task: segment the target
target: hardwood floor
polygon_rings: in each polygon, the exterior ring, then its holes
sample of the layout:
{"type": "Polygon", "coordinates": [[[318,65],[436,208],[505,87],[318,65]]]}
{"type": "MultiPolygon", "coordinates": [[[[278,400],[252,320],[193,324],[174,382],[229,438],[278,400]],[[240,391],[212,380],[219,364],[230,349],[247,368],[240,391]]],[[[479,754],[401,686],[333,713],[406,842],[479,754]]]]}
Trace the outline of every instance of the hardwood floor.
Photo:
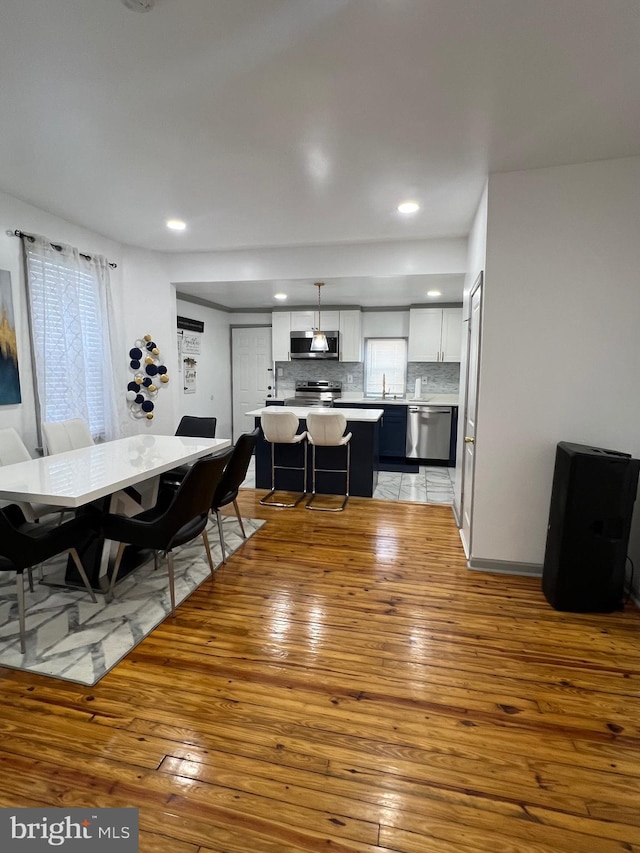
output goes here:
{"type": "Polygon", "coordinates": [[[242,515],[269,519],[267,524],[219,571],[214,584],[206,583],[94,688],[0,669],[2,806],[136,806],[140,808],[141,851],[149,853],[292,853],[296,851],[443,853],[498,851],[505,853],[609,853],[640,850],[640,613],[632,607],[610,616],[556,613],[544,600],[537,580],[468,572],[450,507],[351,499],[345,513],[331,514],[260,507],[257,493],[246,489],[240,497],[242,515]]]}

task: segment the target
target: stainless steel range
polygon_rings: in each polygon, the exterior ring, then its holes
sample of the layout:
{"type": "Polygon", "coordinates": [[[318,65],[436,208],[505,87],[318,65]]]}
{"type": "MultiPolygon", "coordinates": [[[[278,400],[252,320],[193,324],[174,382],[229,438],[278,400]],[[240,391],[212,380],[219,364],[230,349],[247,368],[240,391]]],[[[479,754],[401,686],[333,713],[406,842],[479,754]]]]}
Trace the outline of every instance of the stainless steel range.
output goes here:
{"type": "Polygon", "coordinates": [[[320,407],[332,407],[335,399],[341,396],[342,387],[342,383],[338,381],[308,380],[297,380],[295,386],[295,396],[284,400],[285,406],[320,407]]]}

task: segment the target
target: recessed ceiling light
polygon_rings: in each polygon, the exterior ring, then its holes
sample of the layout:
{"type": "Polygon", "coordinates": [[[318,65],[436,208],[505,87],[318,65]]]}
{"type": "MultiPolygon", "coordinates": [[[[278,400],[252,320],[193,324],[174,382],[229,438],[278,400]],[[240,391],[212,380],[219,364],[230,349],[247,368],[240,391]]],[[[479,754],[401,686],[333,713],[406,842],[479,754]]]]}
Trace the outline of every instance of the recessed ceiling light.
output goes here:
{"type": "Polygon", "coordinates": [[[287,298],[287,294],[283,293],[276,293],[278,294],[274,294],[274,298],[278,300],[286,300],[287,298]]]}
{"type": "Polygon", "coordinates": [[[441,291],[437,290],[431,290],[427,292],[427,296],[432,297],[438,297],[442,295],[441,291]]]}
{"type": "Polygon", "coordinates": [[[166,221],[166,225],[169,229],[178,231],[182,231],[186,229],[186,224],[184,221],[177,219],[170,219],[166,221]]]}
{"type": "Polygon", "coordinates": [[[420,206],[417,202],[413,201],[406,201],[399,204],[397,208],[398,212],[405,214],[412,214],[417,212],[420,210],[420,206]]]}

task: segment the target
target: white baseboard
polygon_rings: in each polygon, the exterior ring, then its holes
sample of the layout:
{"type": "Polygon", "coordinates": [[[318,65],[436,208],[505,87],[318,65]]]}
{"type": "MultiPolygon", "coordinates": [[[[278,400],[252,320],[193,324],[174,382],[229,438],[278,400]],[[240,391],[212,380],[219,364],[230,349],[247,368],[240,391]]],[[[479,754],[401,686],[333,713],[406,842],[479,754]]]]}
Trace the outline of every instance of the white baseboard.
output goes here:
{"type": "Polygon", "coordinates": [[[468,559],[468,569],[475,571],[533,577],[542,577],[543,568],[542,564],[523,563],[506,561],[475,558],[468,559]]]}

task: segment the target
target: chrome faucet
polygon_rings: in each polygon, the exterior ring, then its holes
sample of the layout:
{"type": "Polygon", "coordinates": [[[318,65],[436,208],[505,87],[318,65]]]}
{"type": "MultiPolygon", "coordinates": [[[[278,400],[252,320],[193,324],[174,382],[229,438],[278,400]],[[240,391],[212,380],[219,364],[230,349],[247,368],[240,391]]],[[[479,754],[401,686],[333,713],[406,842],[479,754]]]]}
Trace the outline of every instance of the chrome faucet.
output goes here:
{"type": "Polygon", "coordinates": [[[382,379],[382,399],[385,399],[387,393],[386,386],[386,377],[384,373],[383,372],[382,379]]]}

